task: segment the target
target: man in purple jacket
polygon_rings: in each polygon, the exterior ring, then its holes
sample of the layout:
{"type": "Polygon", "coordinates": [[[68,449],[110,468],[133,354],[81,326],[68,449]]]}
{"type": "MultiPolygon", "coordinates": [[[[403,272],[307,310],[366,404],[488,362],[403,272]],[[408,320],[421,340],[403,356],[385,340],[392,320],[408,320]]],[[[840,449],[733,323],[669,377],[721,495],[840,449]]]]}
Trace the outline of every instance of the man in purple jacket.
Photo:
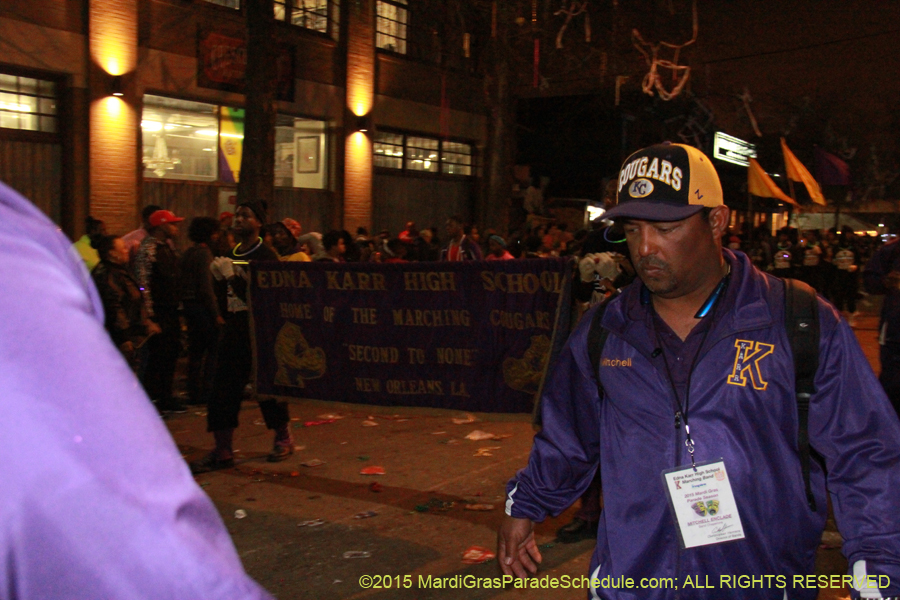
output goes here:
{"type": "MultiPolygon", "coordinates": [[[[881,368],[880,380],[896,412],[900,415],[900,240],[896,238],[880,248],[869,261],[863,273],[865,287],[870,294],[884,294],[879,327],[880,362],[881,368]]],[[[898,228],[894,226],[891,233],[898,233],[898,228]]]]}
{"type": "Polygon", "coordinates": [[[618,180],[618,205],[607,216],[624,222],[629,251],[639,278],[606,306],[601,325],[609,332],[600,359],[601,399],[586,343],[592,314],[586,315],[569,339],[547,383],[542,400],[543,430],[536,436],[528,465],[509,482],[505,520],[498,535],[498,559],[504,574],[528,578],[542,558],[534,540],[533,524],[565,510],[587,487],[599,467],[603,483],[604,503],[588,581],[591,598],[706,598],[815,599],[820,585],[851,588],[852,597],[877,598],[900,595],[900,425],[852,332],[833,307],[819,297],[819,361],[809,408],[808,430],[811,448],[823,459],[812,464],[809,480],[813,501],[808,501],[798,450],[798,416],[791,346],[785,328],[785,288],[782,281],[756,270],[744,254],[721,248],[721,238],[730,220],[718,177],[708,158],[692,147],[665,143],[638,151],[626,160],[618,180]],[[827,515],[826,483],[851,569],[846,579],[823,581],[814,577],[816,551],[827,515]]]}
{"type": "Polygon", "coordinates": [[[104,329],[102,305],[86,269],[58,229],[27,200],[0,183],[0,336],[0,408],[4,421],[0,444],[0,598],[47,600],[75,598],[145,599],[149,598],[258,600],[272,598],[244,572],[227,531],[211,502],[197,486],[164,425],[136,379],[104,329]]]}

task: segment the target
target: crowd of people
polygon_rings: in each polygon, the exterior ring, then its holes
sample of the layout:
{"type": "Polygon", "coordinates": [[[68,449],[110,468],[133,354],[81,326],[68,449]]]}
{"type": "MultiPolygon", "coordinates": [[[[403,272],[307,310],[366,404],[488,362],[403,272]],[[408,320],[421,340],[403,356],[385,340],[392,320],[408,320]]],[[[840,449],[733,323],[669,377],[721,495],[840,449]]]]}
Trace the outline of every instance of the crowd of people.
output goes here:
{"type": "MultiPolygon", "coordinates": [[[[266,207],[256,202],[238,205],[235,213],[223,213],[220,218],[198,217],[191,221],[187,231],[191,246],[180,253],[176,243],[183,218],[154,204],[142,210],[142,227],[123,236],[109,235],[103,222],[88,216],[88,233],[74,245],[90,271],[104,309],[106,329],[161,415],[186,411],[174,388],[176,365],[184,350],[183,332],[186,328],[188,364],[185,402],[208,407],[208,429],[215,439],[215,449],[203,458],[190,464],[194,473],[233,466],[232,438],[252,368],[252,359],[247,294],[248,273],[245,267],[249,260],[311,260],[305,250],[321,247],[310,241],[298,244],[299,223],[290,219],[267,227],[266,243],[262,236],[267,217],[266,207]]],[[[268,428],[274,431],[273,449],[268,458],[271,462],[283,461],[293,453],[293,440],[289,430],[289,416],[286,402],[260,397],[259,403],[268,428]]]]}
{"type": "MultiPolygon", "coordinates": [[[[191,246],[180,253],[176,250],[181,218],[159,206],[149,205],[142,212],[142,227],[121,236],[107,234],[105,223],[88,216],[87,233],[74,244],[93,277],[105,306],[107,330],[162,413],[185,411],[182,399],[190,404],[207,405],[213,393],[221,338],[230,314],[246,311],[237,295],[218,269],[222,256],[239,261],[248,257],[234,250],[259,243],[253,254],[258,259],[290,261],[374,262],[395,263],[418,261],[500,260],[572,256],[581,260],[582,281],[593,285],[576,289],[576,297],[586,302],[629,282],[633,276],[624,248],[624,233],[601,220],[572,234],[566,224],[549,217],[531,220],[507,237],[492,230],[482,232],[458,216],[448,217],[442,231],[435,226],[420,229],[412,220],[396,235],[385,229],[372,236],[361,226],[353,237],[347,230],[304,233],[299,221],[291,218],[266,223],[265,208],[257,207],[262,219],[248,229],[248,219],[227,211],[215,217],[194,217],[187,231],[191,246]],[[182,351],[182,318],[187,330],[188,375],[186,396],[177,397],[172,391],[176,362],[182,351]]],[[[728,230],[723,234],[722,246],[744,252],[758,269],[782,277],[794,277],[810,285],[835,304],[852,323],[857,309],[862,270],[881,243],[878,237],[856,235],[851,229],[818,231],[784,227],[774,237],[763,225],[742,235],[728,230]]],[[[230,453],[220,453],[227,464],[230,453]]]]}
{"type": "MultiPolygon", "coordinates": [[[[141,213],[142,227],[122,235],[109,234],[103,221],[87,216],[86,234],[73,245],[90,272],[104,308],[105,328],[162,416],[186,411],[185,403],[208,406],[208,427],[216,446],[207,456],[190,464],[194,473],[231,467],[234,463],[232,438],[251,372],[252,360],[247,295],[248,261],[403,262],[420,261],[503,260],[550,255],[541,248],[562,248],[571,237],[563,235],[565,228],[553,226],[529,232],[528,243],[533,251],[518,243],[511,248],[503,237],[491,231],[483,240],[476,226],[467,225],[458,215],[447,218],[444,229],[446,242],[442,243],[436,226],[421,230],[410,220],[396,237],[385,229],[372,237],[361,227],[354,237],[344,230],[304,233],[299,221],[291,218],[267,223],[267,207],[261,203],[245,203],[216,217],[195,217],[186,228],[190,247],[178,249],[183,218],[160,206],[148,205],[141,213]],[[178,359],[187,353],[186,393],[176,393],[174,384],[178,359]]],[[[286,403],[260,397],[259,402],[267,426],[275,432],[270,461],[283,461],[294,452],[286,403]]]]}
{"type": "Polygon", "coordinates": [[[842,311],[852,320],[857,310],[857,302],[860,292],[860,274],[882,242],[878,236],[858,235],[846,226],[841,229],[833,228],[826,230],[802,230],[786,227],[778,231],[777,236],[771,236],[765,228],[758,228],[749,235],[743,236],[728,234],[724,245],[731,249],[745,252],[757,268],[780,277],[796,278],[810,285],[842,311]]]}

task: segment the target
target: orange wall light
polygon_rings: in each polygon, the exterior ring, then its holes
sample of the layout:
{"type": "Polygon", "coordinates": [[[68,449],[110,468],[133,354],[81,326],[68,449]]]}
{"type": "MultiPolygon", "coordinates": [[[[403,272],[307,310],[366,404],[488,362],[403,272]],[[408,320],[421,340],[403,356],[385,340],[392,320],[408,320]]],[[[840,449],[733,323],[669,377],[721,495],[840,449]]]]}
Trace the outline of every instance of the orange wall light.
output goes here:
{"type": "Polygon", "coordinates": [[[347,52],[346,107],[355,117],[344,123],[348,135],[345,143],[344,188],[344,227],[351,231],[361,226],[371,229],[373,212],[372,197],[373,166],[372,161],[372,141],[365,132],[361,131],[370,120],[375,98],[375,21],[374,0],[358,0],[355,10],[348,11],[347,20],[347,52]]]}
{"type": "Polygon", "coordinates": [[[89,23],[89,44],[92,59],[110,75],[117,76],[133,71],[137,66],[138,28],[137,0],[90,0],[89,23]]]}
{"type": "Polygon", "coordinates": [[[107,83],[95,87],[90,108],[90,214],[106,222],[109,231],[127,232],[137,223],[139,192],[138,188],[139,172],[137,161],[140,140],[139,135],[138,115],[135,107],[119,97],[109,95],[122,89],[121,76],[136,71],[138,55],[138,0],[89,0],[89,46],[92,61],[106,73],[107,83]]]}

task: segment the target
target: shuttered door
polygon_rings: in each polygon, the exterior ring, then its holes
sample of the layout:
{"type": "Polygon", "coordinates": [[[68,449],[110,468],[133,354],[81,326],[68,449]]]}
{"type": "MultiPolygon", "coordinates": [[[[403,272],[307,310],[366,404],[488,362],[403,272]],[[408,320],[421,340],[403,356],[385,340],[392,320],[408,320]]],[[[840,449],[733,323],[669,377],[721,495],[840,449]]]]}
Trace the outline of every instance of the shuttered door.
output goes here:
{"type": "Polygon", "coordinates": [[[439,236],[444,237],[444,224],[447,218],[453,215],[460,215],[465,222],[471,220],[472,192],[472,180],[465,178],[456,179],[391,175],[376,173],[373,184],[374,213],[373,217],[374,233],[386,228],[395,236],[403,230],[407,221],[414,221],[420,229],[432,226],[438,227],[439,236]]]}
{"type": "Polygon", "coordinates": [[[0,180],[18,191],[30,200],[56,223],[60,224],[61,214],[61,145],[56,143],[8,140],[0,138],[0,180]]]}
{"type": "MultiPolygon", "coordinates": [[[[143,207],[152,204],[161,206],[188,221],[194,217],[206,216],[219,218],[219,191],[225,188],[209,183],[154,179],[144,179],[142,199],[143,207]]],[[[286,217],[291,217],[300,222],[305,232],[316,231],[327,231],[330,227],[332,207],[334,203],[332,191],[296,188],[276,188],[273,203],[269,206],[268,221],[280,220],[286,217]]],[[[187,223],[181,229],[182,235],[186,240],[187,223]]]]}

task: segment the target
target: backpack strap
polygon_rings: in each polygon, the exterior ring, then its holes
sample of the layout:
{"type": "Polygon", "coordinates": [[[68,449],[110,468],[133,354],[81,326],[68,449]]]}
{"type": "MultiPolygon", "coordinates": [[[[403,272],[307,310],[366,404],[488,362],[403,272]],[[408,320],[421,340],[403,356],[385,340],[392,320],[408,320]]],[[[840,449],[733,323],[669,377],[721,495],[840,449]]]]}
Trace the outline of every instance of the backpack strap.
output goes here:
{"type": "Polygon", "coordinates": [[[602,398],[604,394],[604,390],[600,378],[600,361],[603,349],[609,334],[609,330],[605,329],[601,323],[607,307],[611,300],[620,294],[618,290],[602,301],[594,313],[590,326],[587,339],[589,359],[593,369],[598,389],[599,397],[602,398]]]}
{"type": "Polygon", "coordinates": [[[795,391],[798,415],[798,448],[808,505],[812,511],[816,512],[816,503],[811,489],[810,478],[810,451],[808,422],[810,399],[815,390],[814,380],[818,368],[819,356],[819,325],[818,304],[815,290],[805,283],[792,279],[784,279],[785,289],[785,325],[793,356],[795,375],[795,391]]]}

